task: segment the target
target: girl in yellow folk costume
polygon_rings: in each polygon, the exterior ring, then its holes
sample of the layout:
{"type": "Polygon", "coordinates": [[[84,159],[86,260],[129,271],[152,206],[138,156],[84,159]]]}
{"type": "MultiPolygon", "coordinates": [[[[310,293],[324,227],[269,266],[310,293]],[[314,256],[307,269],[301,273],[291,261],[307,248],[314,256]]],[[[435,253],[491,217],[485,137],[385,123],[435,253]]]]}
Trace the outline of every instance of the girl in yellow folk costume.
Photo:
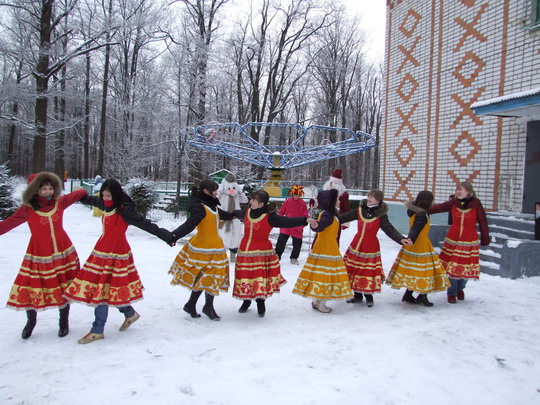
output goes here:
{"type": "Polygon", "coordinates": [[[344,262],[339,250],[337,236],[340,226],[337,216],[336,204],[338,196],[337,189],[321,191],[317,197],[318,206],[323,210],[319,215],[317,226],[311,225],[313,230],[318,233],[311,252],[308,257],[306,263],[297,280],[293,293],[312,299],[312,308],[324,313],[329,313],[332,309],[326,306],[326,300],[344,300],[353,298],[349,280],[344,262]]]}
{"type": "Polygon", "coordinates": [[[232,213],[218,209],[219,201],[217,197],[218,184],[211,180],[203,180],[198,188],[193,186],[188,203],[189,218],[173,232],[175,241],[185,236],[197,228],[197,233],[186,243],[175,259],[169,271],[173,278],[170,284],[184,286],[192,291],[190,298],[183,308],[191,317],[196,318],[201,316],[196,311],[196,304],[202,292],[205,291],[205,304],[202,312],[212,320],[219,322],[220,318],[216,313],[213,304],[214,298],[220,291],[227,292],[229,285],[229,263],[223,241],[219,235],[218,230],[219,220],[230,220],[234,218],[232,213]]]}
{"type": "Polygon", "coordinates": [[[409,221],[410,229],[408,237],[414,244],[402,247],[385,282],[398,289],[402,287],[407,288],[402,301],[414,304],[421,304],[428,307],[434,306],[427,298],[427,294],[432,292],[443,291],[450,285],[445,270],[441,264],[437,255],[434,251],[428,236],[430,227],[430,222],[428,211],[433,202],[433,195],[430,191],[424,190],[419,193],[414,201],[409,201],[405,204],[408,209],[406,214],[410,217],[409,221]],[[415,298],[412,293],[417,291],[419,295],[415,298]]]}
{"type": "Polygon", "coordinates": [[[303,216],[293,217],[280,216],[275,211],[275,203],[269,203],[269,194],[264,191],[256,191],[251,195],[250,206],[244,216],[244,234],[239,247],[235,269],[233,296],[244,301],[238,312],[245,313],[251,305],[251,301],[255,298],[257,305],[257,312],[260,317],[265,316],[265,300],[275,293],[280,293],[280,287],[287,282],[281,274],[279,259],[268,237],[273,227],[286,228],[304,227],[309,221],[316,222],[303,216]]]}

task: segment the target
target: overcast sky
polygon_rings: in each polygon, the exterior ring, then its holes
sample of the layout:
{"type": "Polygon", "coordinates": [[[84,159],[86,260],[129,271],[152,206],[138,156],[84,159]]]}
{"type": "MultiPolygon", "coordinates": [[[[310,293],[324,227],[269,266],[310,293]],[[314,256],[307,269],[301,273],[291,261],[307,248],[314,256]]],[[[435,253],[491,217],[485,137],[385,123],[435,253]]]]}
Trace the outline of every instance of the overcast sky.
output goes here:
{"type": "Polygon", "coordinates": [[[384,56],[385,34],[386,14],[386,0],[342,0],[344,5],[348,8],[360,18],[362,27],[369,36],[367,43],[374,60],[378,58],[382,59],[384,56]]]}

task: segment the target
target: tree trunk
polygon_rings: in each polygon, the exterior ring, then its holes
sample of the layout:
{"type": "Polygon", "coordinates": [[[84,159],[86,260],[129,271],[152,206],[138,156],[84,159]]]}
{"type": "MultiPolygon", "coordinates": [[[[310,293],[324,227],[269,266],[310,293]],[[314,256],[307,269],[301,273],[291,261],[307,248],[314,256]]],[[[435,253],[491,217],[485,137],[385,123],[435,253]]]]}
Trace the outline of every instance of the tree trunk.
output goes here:
{"type": "Polygon", "coordinates": [[[55,152],[54,156],[55,164],[55,173],[62,179],[64,178],[65,166],[65,134],[66,102],[65,98],[66,82],[66,68],[65,66],[61,69],[60,86],[60,96],[58,102],[58,119],[62,128],[56,133],[55,140],[55,152]]]}
{"type": "Polygon", "coordinates": [[[52,12],[54,0],[43,0],[40,18],[40,29],[39,33],[40,37],[39,54],[37,63],[34,74],[36,81],[35,125],[35,132],[33,146],[33,163],[32,168],[33,172],[37,172],[45,170],[46,160],[46,144],[47,122],[48,98],[47,92],[48,90],[50,50],[52,12]]]}
{"type": "MultiPolygon", "coordinates": [[[[104,151],[106,139],[107,102],[109,79],[110,50],[110,45],[106,45],[105,50],[105,62],[103,78],[103,84],[101,106],[100,126],[100,130],[98,152],[98,158],[97,173],[104,174],[104,151]]],[[[112,0],[110,3],[110,7],[112,7],[112,0]]],[[[109,39],[107,34],[107,36],[107,42],[109,39]]],[[[108,11],[112,11],[111,9],[108,11]]]]}
{"type": "Polygon", "coordinates": [[[84,125],[83,158],[83,178],[89,178],[89,165],[90,155],[89,151],[90,147],[90,84],[90,79],[91,57],[89,53],[86,56],[85,85],[85,92],[84,113],[85,117],[84,121],[84,125]]]}

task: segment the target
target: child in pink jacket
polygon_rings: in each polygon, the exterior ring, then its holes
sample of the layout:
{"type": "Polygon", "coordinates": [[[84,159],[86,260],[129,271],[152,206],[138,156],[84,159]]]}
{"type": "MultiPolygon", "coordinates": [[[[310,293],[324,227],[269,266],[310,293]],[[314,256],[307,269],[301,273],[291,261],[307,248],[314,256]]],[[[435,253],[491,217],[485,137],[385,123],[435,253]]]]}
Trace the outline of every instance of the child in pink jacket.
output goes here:
{"type": "MultiPolygon", "coordinates": [[[[304,194],[303,190],[303,186],[296,185],[289,190],[288,194],[293,196],[286,200],[278,211],[278,215],[289,217],[298,217],[302,216],[307,217],[309,216],[307,206],[304,200],[300,198],[304,194]]],[[[280,233],[275,248],[276,253],[280,259],[290,235],[292,237],[293,249],[290,256],[291,263],[297,265],[299,264],[298,259],[301,249],[303,233],[303,227],[297,227],[293,228],[281,228],[280,233]]]]}

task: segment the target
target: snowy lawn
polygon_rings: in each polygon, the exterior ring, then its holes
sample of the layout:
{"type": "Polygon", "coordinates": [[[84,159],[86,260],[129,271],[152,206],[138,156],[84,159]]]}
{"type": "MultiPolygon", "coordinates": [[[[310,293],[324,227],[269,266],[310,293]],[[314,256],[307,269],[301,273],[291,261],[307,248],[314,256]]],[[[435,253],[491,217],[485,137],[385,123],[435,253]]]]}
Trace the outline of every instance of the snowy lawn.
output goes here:
{"type": "MultiPolygon", "coordinates": [[[[172,248],[156,238],[131,226],[127,235],[145,288],[145,299],[134,305],[142,318],[125,332],[118,332],[124,316],[111,307],[104,340],[87,345],[77,345],[77,340],[88,332],[93,318],[93,308],[72,303],[69,336],[58,339],[58,310],[39,312],[37,325],[31,338],[24,341],[19,337],[26,320],[25,314],[0,307],[0,404],[198,404],[385,404],[461,405],[474,404],[540,404],[540,278],[511,280],[482,274],[480,282],[468,282],[466,300],[455,305],[447,304],[445,292],[429,295],[435,307],[429,308],[401,303],[402,292],[384,286],[383,293],[375,296],[375,307],[330,301],[333,312],[325,315],[311,310],[310,301],[290,293],[302,267],[289,264],[288,250],[283,254],[282,273],[288,281],[280,293],[268,300],[266,317],[258,318],[254,304],[245,315],[237,312],[241,302],[232,298],[231,291],[216,298],[215,307],[222,320],[214,323],[205,316],[194,320],[181,310],[190,293],[187,289],[170,286],[167,272],[180,246],[172,248]]],[[[30,233],[26,224],[0,237],[0,298],[5,302],[27,246],[30,233]]],[[[100,219],[78,203],[67,210],[64,219],[65,227],[79,253],[82,265],[101,233],[100,219]]],[[[385,272],[389,271],[399,247],[380,232],[385,272]]],[[[341,250],[343,254],[356,229],[355,223],[342,234],[341,250]]],[[[181,222],[163,221],[159,224],[172,230],[181,222]]],[[[300,262],[304,264],[307,254],[307,231],[300,262]]],[[[197,309],[202,307],[202,296],[197,309]]]]}

